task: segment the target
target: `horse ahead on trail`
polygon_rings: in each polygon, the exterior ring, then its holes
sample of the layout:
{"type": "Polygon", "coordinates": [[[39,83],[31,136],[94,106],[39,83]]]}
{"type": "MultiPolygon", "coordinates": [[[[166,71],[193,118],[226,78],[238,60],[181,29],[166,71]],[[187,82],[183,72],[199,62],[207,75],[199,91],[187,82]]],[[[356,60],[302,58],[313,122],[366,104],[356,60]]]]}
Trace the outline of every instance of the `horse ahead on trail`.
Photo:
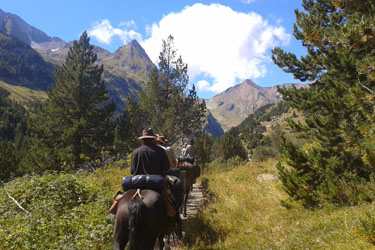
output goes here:
{"type": "MultiPolygon", "coordinates": [[[[164,248],[164,236],[169,234],[175,230],[180,237],[181,235],[181,221],[177,210],[176,217],[168,217],[165,198],[162,194],[162,189],[154,185],[155,189],[144,188],[130,189],[118,200],[114,230],[114,250],[123,250],[129,241],[130,250],[153,250],[157,240],[158,240],[160,250],[164,248]]],[[[173,183],[170,188],[175,197],[176,209],[179,208],[182,202],[182,186],[181,182],[178,178],[168,177],[173,183]]],[[[141,178],[133,177],[129,177],[128,180],[135,180],[140,182],[151,176],[137,176],[141,178]]]]}
{"type": "Polygon", "coordinates": [[[193,165],[194,161],[195,160],[191,160],[184,158],[179,158],[178,161],[178,166],[180,170],[179,177],[181,180],[183,188],[183,202],[181,206],[181,211],[180,211],[186,218],[187,214],[187,202],[189,194],[192,189],[194,182],[195,184],[195,180],[199,175],[198,173],[197,175],[197,170],[198,166],[193,165]]]}

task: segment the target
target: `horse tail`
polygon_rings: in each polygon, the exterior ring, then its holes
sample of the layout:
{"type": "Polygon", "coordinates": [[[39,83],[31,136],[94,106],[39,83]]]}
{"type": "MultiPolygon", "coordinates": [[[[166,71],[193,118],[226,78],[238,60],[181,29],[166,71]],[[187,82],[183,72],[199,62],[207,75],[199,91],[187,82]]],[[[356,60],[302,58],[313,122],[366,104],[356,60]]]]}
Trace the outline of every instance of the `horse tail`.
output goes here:
{"type": "Polygon", "coordinates": [[[129,204],[129,208],[128,206],[129,212],[129,243],[130,249],[140,249],[140,245],[142,241],[140,235],[142,231],[142,227],[141,229],[142,223],[142,211],[145,205],[144,204],[141,198],[134,198],[129,204]]]}

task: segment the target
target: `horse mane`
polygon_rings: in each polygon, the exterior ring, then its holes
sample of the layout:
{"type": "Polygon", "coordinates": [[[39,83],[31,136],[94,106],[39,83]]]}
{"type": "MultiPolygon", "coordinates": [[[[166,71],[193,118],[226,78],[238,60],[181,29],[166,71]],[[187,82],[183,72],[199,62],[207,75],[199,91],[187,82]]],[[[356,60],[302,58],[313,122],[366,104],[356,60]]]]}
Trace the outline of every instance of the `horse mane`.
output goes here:
{"type": "Polygon", "coordinates": [[[139,237],[142,231],[142,224],[141,218],[142,210],[143,210],[145,206],[142,199],[140,198],[134,198],[129,204],[129,208],[128,206],[129,212],[129,243],[130,249],[141,249],[140,245],[142,244],[142,237],[139,237]]]}

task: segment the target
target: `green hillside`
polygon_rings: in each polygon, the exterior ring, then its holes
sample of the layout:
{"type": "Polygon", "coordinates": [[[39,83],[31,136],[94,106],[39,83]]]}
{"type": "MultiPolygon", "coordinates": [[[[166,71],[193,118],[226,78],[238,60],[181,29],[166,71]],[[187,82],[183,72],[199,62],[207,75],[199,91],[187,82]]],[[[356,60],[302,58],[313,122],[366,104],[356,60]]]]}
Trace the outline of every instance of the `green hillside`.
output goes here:
{"type": "Polygon", "coordinates": [[[54,78],[53,74],[54,68],[52,64],[46,63],[38,53],[27,44],[16,38],[9,37],[0,33],[0,79],[12,84],[27,87],[31,89],[47,90],[49,87],[54,85],[54,78]]]}
{"type": "Polygon", "coordinates": [[[0,87],[10,92],[9,98],[21,104],[27,105],[28,103],[42,102],[47,99],[47,94],[45,91],[39,90],[34,90],[24,87],[11,85],[5,82],[0,80],[0,87]]]}

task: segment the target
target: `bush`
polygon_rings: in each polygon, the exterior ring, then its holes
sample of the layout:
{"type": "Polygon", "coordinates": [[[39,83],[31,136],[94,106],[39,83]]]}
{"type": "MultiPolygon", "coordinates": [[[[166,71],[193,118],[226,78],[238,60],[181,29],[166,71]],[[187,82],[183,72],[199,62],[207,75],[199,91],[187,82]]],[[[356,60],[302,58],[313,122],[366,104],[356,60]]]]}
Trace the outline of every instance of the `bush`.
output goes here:
{"type": "Polygon", "coordinates": [[[69,174],[48,174],[41,176],[26,176],[14,180],[0,191],[0,212],[2,216],[0,220],[0,245],[6,249],[107,249],[112,243],[113,217],[107,212],[111,202],[111,195],[103,189],[101,185],[95,182],[91,182],[82,174],[75,175],[69,174]],[[31,215],[24,212],[8,197],[6,193],[15,198],[31,215]]]}
{"type": "Polygon", "coordinates": [[[256,162],[262,162],[267,160],[273,157],[275,157],[275,155],[271,149],[263,146],[259,146],[254,149],[252,157],[252,160],[256,162]]]}
{"type": "Polygon", "coordinates": [[[207,169],[210,170],[218,170],[216,169],[225,170],[223,169],[228,170],[238,166],[241,164],[242,160],[243,159],[238,156],[236,156],[226,160],[224,158],[220,157],[217,158],[208,164],[207,169]]]}

